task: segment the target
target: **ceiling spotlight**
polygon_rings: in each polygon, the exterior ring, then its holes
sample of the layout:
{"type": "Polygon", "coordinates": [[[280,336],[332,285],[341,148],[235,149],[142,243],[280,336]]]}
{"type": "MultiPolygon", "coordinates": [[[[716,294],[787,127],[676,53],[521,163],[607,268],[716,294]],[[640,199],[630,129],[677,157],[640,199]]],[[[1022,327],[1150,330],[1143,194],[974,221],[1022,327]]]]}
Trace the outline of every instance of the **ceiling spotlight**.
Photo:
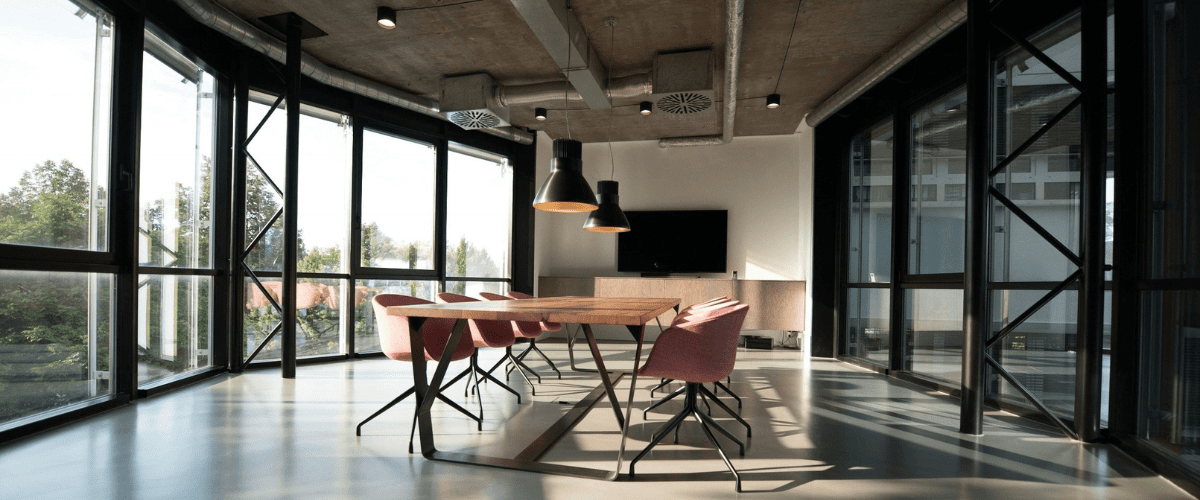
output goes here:
{"type": "Polygon", "coordinates": [[[396,11],[389,7],[381,6],[377,8],[377,22],[379,26],[385,29],[394,29],[396,26],[396,11]]]}
{"type": "Polygon", "coordinates": [[[640,104],[640,115],[650,115],[652,112],[652,103],[649,101],[642,101],[640,104]]]}
{"type": "Polygon", "coordinates": [[[766,107],[770,109],[774,109],[780,106],[780,94],[771,94],[767,97],[767,101],[766,107]]]}
{"type": "Polygon", "coordinates": [[[547,118],[547,109],[538,107],[540,108],[535,108],[535,119],[538,121],[545,121],[547,118]]]}

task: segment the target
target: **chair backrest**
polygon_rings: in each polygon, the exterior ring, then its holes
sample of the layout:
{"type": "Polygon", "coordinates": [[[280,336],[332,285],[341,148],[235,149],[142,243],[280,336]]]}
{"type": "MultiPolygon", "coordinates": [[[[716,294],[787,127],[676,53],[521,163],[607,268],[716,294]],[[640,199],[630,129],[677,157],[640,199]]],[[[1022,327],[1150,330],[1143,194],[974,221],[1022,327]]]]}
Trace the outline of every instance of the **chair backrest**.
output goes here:
{"type": "Polygon", "coordinates": [[[736,357],[737,343],[741,328],[749,309],[748,304],[738,304],[707,312],[703,317],[694,318],[668,328],[657,338],[646,367],[656,364],[670,366],[673,371],[662,375],[684,381],[700,383],[708,383],[722,380],[732,372],[736,357]]]}
{"type": "Polygon", "coordinates": [[[730,299],[726,297],[721,297],[690,306],[680,311],[671,322],[671,327],[686,321],[704,317],[717,310],[739,304],[739,301],[730,299]]]}
{"type": "Polygon", "coordinates": [[[535,298],[531,295],[527,294],[521,292],[511,291],[506,294],[510,297],[514,299],[526,299],[535,298]]]}
{"type": "MultiPolygon", "coordinates": [[[[394,360],[407,361],[412,360],[408,317],[387,314],[387,307],[420,304],[432,304],[432,302],[418,298],[396,294],[378,294],[372,300],[381,347],[385,355],[394,360]]],[[[450,337],[455,319],[431,318],[425,321],[421,331],[425,346],[426,359],[439,359],[450,337]]],[[[451,360],[465,359],[474,352],[474,344],[470,336],[462,335],[451,360]]]]}
{"type": "MultiPolygon", "coordinates": [[[[542,328],[539,322],[519,321],[512,321],[513,332],[515,336],[525,338],[532,338],[539,337],[542,333],[542,328]]],[[[486,292],[480,292],[479,296],[485,300],[492,301],[507,301],[514,300],[514,298],[502,295],[486,292]]]]}
{"type": "MultiPolygon", "coordinates": [[[[507,321],[485,320],[469,320],[468,323],[476,346],[505,347],[512,345],[515,339],[512,326],[507,321]]],[[[447,303],[475,302],[479,300],[467,296],[446,292],[437,294],[439,301],[447,303]]]]}

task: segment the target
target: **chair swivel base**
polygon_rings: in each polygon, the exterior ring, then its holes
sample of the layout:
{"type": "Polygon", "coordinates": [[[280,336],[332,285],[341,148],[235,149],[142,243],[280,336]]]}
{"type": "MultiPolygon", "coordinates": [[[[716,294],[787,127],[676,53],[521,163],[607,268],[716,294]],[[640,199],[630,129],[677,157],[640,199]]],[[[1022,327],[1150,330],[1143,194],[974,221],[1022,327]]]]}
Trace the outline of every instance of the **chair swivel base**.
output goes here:
{"type": "MultiPolygon", "coordinates": [[[[358,424],[356,428],[356,436],[361,436],[361,430],[364,425],[378,416],[385,412],[411,395],[415,394],[416,391],[415,386],[410,388],[358,424]]],[[[477,430],[482,431],[482,416],[477,416],[457,404],[440,393],[435,397],[473,420],[477,423],[477,430]]],[[[409,452],[410,454],[414,452],[413,446],[417,419],[417,410],[420,408],[414,408],[413,423],[410,431],[409,452]]]]}
{"type": "Polygon", "coordinates": [[[742,492],[740,476],[720,446],[709,427],[711,425],[724,435],[739,445],[739,456],[744,456],[745,445],[710,417],[699,410],[696,404],[696,399],[703,389],[699,383],[687,383],[683,410],[678,414],[674,416],[663,426],[653,434],[653,438],[649,445],[630,462],[630,477],[634,478],[636,474],[635,469],[636,463],[652,450],[665,436],[673,430],[676,431],[676,442],[678,442],[678,428],[688,416],[692,416],[700,426],[705,435],[735,477],[735,491],[742,492]]]}

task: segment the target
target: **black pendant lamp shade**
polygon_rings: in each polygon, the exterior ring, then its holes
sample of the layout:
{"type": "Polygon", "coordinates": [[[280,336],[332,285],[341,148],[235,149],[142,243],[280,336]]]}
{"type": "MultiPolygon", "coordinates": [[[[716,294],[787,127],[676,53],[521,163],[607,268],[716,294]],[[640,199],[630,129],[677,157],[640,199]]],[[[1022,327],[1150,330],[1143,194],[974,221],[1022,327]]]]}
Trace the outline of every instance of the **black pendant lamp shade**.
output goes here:
{"type": "Polygon", "coordinates": [[[590,213],[583,227],[587,231],[601,233],[613,233],[626,232],[632,230],[626,216],[619,206],[618,181],[598,181],[596,198],[600,208],[590,213]]]}
{"type": "Polygon", "coordinates": [[[582,172],[582,142],[568,139],[555,139],[553,143],[553,158],[551,162],[551,173],[539,190],[533,201],[533,208],[545,211],[563,213],[573,213],[590,212],[597,209],[596,198],[582,172]]]}

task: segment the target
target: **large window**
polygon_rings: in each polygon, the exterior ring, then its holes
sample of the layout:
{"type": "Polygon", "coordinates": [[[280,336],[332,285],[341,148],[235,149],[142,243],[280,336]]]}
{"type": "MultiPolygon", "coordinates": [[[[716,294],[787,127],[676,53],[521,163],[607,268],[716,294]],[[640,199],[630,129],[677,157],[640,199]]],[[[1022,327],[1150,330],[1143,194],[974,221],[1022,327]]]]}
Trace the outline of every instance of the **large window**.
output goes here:
{"type": "Polygon", "coordinates": [[[513,186],[513,171],[507,158],[451,143],[448,164],[448,176],[446,268],[447,290],[457,293],[476,294],[480,292],[505,293],[508,289],[508,280],[511,276],[511,229],[513,186]],[[450,278],[468,278],[463,280],[450,278]]]}
{"type": "Polygon", "coordinates": [[[8,11],[0,22],[0,66],[5,69],[0,84],[6,118],[0,125],[3,146],[0,150],[0,243],[101,251],[107,250],[109,150],[109,128],[112,84],[113,20],[107,13],[82,8],[65,0],[31,3],[8,11]]]}
{"type": "Polygon", "coordinates": [[[405,139],[369,129],[363,129],[362,215],[360,263],[364,267],[434,270],[434,251],[436,194],[436,149],[434,145],[405,139]]]}
{"type": "Polygon", "coordinates": [[[31,263],[22,270],[0,270],[0,430],[38,419],[46,411],[70,408],[113,393],[112,327],[115,266],[66,264],[59,258],[64,252],[46,252],[44,247],[77,251],[66,253],[77,258],[95,259],[99,252],[109,252],[109,202],[110,126],[113,80],[113,19],[108,12],[62,0],[28,3],[7,11],[0,21],[0,91],[4,96],[4,119],[0,126],[0,244],[11,245],[2,253],[31,263]]]}
{"type": "Polygon", "coordinates": [[[887,285],[892,282],[891,259],[893,212],[893,155],[894,139],[892,122],[888,121],[872,127],[854,137],[851,143],[848,193],[849,207],[846,309],[843,349],[846,355],[887,366],[891,347],[890,290],[887,285]]]}
{"type": "MultiPolygon", "coordinates": [[[[295,308],[297,312],[296,339],[298,358],[344,353],[346,349],[346,326],[341,319],[350,311],[344,299],[349,282],[348,257],[352,131],[347,116],[302,104],[300,123],[300,152],[297,212],[298,224],[298,277],[295,308]]],[[[286,181],[286,116],[284,103],[280,103],[248,145],[246,196],[246,243],[255,242],[245,261],[262,285],[247,276],[243,321],[246,355],[253,351],[280,326],[282,315],[276,306],[287,307],[281,303],[284,235],[283,218],[275,216],[284,206],[281,191],[286,181]]],[[[252,129],[268,115],[275,97],[251,92],[249,123],[252,129]]],[[[265,346],[254,360],[278,359],[281,354],[280,337],[277,333],[265,346]]]]}
{"type": "Polygon", "coordinates": [[[138,284],[138,335],[139,385],[144,386],[169,377],[211,366],[212,321],[212,255],[214,147],[215,78],[190,58],[171,48],[164,36],[147,29],[143,67],[139,201],[139,272],[143,275],[138,284]]]}
{"type": "Polygon", "coordinates": [[[1195,75],[1200,58],[1194,49],[1199,40],[1200,8],[1193,2],[1159,0],[1147,2],[1152,74],[1151,95],[1151,170],[1143,194],[1146,203],[1142,222],[1148,233],[1144,245],[1147,260],[1143,274],[1146,278],[1141,295],[1141,386],[1138,433],[1160,451],[1177,460],[1195,477],[1200,477],[1200,242],[1200,173],[1197,169],[1199,130],[1195,125],[1195,101],[1200,94],[1200,79],[1195,75]]]}

